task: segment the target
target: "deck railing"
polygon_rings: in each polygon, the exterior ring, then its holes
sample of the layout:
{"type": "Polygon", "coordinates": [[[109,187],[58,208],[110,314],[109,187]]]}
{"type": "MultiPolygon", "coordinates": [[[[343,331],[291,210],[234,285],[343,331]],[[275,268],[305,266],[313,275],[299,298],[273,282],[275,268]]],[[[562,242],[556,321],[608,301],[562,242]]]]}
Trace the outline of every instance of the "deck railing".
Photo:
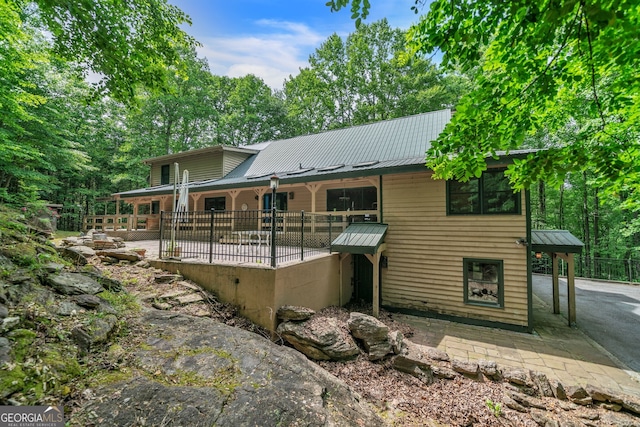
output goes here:
{"type": "Polygon", "coordinates": [[[349,225],[340,217],[340,222],[332,215],[306,213],[302,211],[251,210],[243,211],[212,211],[206,211],[181,213],[175,212],[162,212],[160,220],[160,258],[196,259],[210,263],[214,262],[252,263],[269,265],[274,268],[279,264],[290,261],[301,260],[316,254],[329,252],[331,241],[349,225]]]}
{"type": "MultiPolygon", "coordinates": [[[[640,259],[617,259],[597,257],[589,257],[582,255],[576,255],[575,260],[575,277],[599,279],[611,281],[636,282],[640,282],[640,259]]],[[[543,254],[540,259],[534,258],[532,269],[534,273],[551,274],[552,270],[552,261],[547,254],[543,254]]],[[[559,275],[567,275],[567,264],[560,258],[559,269],[559,275]]]]}
{"type": "Polygon", "coordinates": [[[127,214],[119,215],[89,215],[84,217],[83,226],[84,231],[94,229],[98,231],[116,231],[123,230],[127,231],[138,230],[159,230],[159,221],[160,215],[156,214],[139,215],[127,214]]]}

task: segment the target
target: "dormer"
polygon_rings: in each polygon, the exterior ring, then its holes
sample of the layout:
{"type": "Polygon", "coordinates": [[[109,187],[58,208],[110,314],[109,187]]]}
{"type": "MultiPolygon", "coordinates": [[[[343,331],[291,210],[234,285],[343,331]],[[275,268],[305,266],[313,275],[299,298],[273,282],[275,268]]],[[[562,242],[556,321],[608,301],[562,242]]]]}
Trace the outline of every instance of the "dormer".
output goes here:
{"type": "Polygon", "coordinates": [[[189,181],[193,182],[218,179],[223,177],[251,156],[260,151],[256,149],[218,145],[199,149],[193,150],[146,159],[144,163],[151,167],[149,187],[172,184],[174,180],[174,163],[178,163],[180,172],[189,170],[189,181]]]}

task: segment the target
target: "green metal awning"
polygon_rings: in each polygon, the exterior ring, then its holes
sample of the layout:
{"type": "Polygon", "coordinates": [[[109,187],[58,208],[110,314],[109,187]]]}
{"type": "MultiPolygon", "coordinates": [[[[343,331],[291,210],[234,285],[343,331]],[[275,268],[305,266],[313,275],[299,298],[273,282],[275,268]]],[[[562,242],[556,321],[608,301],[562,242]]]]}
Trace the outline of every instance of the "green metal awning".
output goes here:
{"type": "Polygon", "coordinates": [[[571,253],[581,253],[584,246],[583,242],[566,230],[531,230],[531,249],[535,252],[548,252],[571,253]]]}
{"type": "Polygon", "coordinates": [[[383,241],[387,231],[388,225],[376,223],[368,223],[352,223],[331,243],[331,252],[336,252],[356,254],[376,254],[383,241]]]}

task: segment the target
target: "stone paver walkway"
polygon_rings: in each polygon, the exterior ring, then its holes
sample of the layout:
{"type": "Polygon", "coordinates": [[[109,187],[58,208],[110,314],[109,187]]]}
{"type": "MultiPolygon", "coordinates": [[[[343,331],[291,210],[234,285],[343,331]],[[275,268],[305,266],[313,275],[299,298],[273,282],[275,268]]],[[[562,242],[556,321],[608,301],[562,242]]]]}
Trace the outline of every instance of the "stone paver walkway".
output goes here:
{"type": "Polygon", "coordinates": [[[497,361],[498,365],[543,372],[550,378],[557,379],[565,385],[597,385],[616,391],[640,396],[640,375],[625,368],[607,352],[578,329],[568,327],[563,317],[552,314],[552,309],[534,295],[534,316],[535,330],[533,334],[515,332],[492,328],[468,325],[436,319],[404,315],[394,314],[395,319],[409,324],[415,328],[415,335],[409,339],[415,343],[435,347],[448,353],[450,357],[468,361],[476,361],[482,359],[497,361]]]}

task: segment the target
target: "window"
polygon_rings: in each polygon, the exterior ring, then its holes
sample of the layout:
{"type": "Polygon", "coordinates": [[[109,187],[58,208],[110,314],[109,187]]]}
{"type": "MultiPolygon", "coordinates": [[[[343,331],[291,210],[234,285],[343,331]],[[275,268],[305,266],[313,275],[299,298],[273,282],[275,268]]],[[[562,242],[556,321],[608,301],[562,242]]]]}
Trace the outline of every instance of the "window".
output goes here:
{"type": "Polygon", "coordinates": [[[160,212],[160,201],[152,201],[151,204],[151,213],[154,214],[159,214],[160,212]]]}
{"type": "Polygon", "coordinates": [[[504,169],[485,171],[480,178],[472,179],[466,182],[447,181],[447,214],[451,215],[464,214],[520,214],[520,192],[514,193],[509,184],[508,178],[504,174],[504,169]]]}
{"type": "Polygon", "coordinates": [[[342,211],[365,210],[377,210],[377,191],[376,187],[359,187],[357,188],[333,189],[327,190],[327,211],[342,211]]]}
{"type": "Polygon", "coordinates": [[[204,201],[204,207],[205,211],[209,211],[212,209],[217,210],[215,211],[222,210],[226,210],[226,197],[224,196],[220,197],[205,198],[204,201]]]}
{"type": "MultiPolygon", "coordinates": [[[[279,211],[287,211],[288,207],[288,192],[280,192],[276,194],[276,209],[279,211]]],[[[263,210],[270,210],[272,207],[272,193],[266,193],[263,197],[263,210]]]]}
{"type": "Polygon", "coordinates": [[[170,183],[170,165],[168,164],[166,165],[162,165],[161,168],[161,180],[160,185],[165,185],[170,183]]]}
{"type": "Polygon", "coordinates": [[[503,307],[504,303],[503,274],[503,260],[470,259],[466,258],[463,260],[464,292],[464,303],[469,304],[480,305],[494,307],[503,307]]]}

